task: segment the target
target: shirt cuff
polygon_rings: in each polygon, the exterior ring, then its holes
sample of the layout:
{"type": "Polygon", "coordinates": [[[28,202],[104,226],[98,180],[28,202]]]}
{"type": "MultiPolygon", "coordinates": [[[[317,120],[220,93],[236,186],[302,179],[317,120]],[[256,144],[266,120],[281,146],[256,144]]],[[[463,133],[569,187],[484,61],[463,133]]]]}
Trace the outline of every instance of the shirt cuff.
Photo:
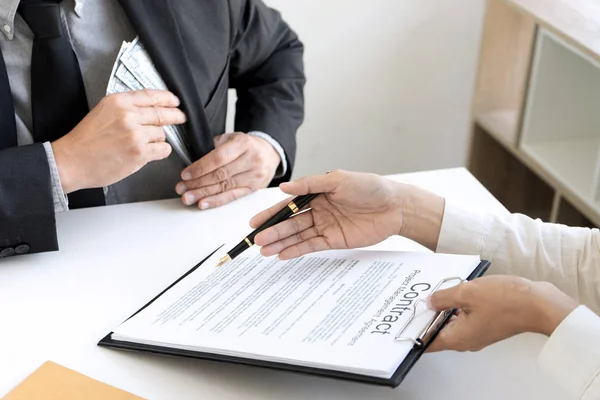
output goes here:
{"type": "Polygon", "coordinates": [[[247,134],[254,136],[259,137],[267,141],[275,150],[280,156],[281,162],[275,174],[274,178],[280,178],[286,175],[288,166],[286,158],[285,153],[281,145],[271,136],[263,132],[257,131],[252,131],[247,134]]]}
{"type": "Polygon", "coordinates": [[[600,317],[584,306],[579,306],[560,323],[543,348],[538,358],[538,363],[540,367],[552,380],[557,382],[566,389],[569,395],[579,399],[596,399],[600,392],[600,317]]]}
{"type": "Polygon", "coordinates": [[[51,178],[52,193],[55,213],[56,214],[67,211],[68,209],[68,200],[66,195],[64,194],[60,180],[60,178],[53,151],[50,142],[44,142],[43,145],[47,155],[51,178]]]}
{"type": "Polygon", "coordinates": [[[443,218],[436,252],[454,254],[458,253],[472,255],[480,255],[483,247],[485,234],[485,214],[475,212],[464,209],[446,200],[443,218]]]}

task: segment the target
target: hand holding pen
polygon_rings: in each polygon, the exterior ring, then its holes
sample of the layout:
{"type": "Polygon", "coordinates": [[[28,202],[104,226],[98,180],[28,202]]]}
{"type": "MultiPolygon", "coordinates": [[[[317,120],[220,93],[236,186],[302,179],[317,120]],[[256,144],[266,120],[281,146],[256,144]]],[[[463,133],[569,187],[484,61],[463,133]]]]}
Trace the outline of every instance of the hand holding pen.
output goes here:
{"type": "Polygon", "coordinates": [[[372,174],[337,171],[331,173],[307,177],[279,185],[282,191],[293,196],[315,195],[309,203],[310,209],[275,224],[271,217],[287,207],[290,200],[283,201],[256,215],[251,221],[251,226],[261,233],[254,233],[252,242],[261,247],[261,254],[266,257],[276,255],[282,260],[292,259],[309,253],[326,250],[356,248],[369,246],[385,240],[389,236],[398,235],[404,227],[403,222],[405,212],[403,205],[410,202],[415,192],[415,188],[372,174]],[[269,227],[263,226],[270,221],[269,227]]]}
{"type": "Polygon", "coordinates": [[[299,196],[288,202],[286,206],[277,212],[270,218],[247,236],[224,256],[218,262],[217,267],[221,266],[227,262],[233,259],[254,245],[255,236],[266,229],[286,220],[296,214],[311,202],[318,194],[318,193],[299,196]]]}

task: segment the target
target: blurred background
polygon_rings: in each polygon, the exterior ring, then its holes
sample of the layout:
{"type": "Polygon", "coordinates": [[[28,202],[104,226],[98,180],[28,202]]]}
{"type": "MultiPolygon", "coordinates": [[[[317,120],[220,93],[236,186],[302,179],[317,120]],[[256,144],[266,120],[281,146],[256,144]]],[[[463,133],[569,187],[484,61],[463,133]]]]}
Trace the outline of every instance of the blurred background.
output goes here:
{"type": "MultiPolygon", "coordinates": [[[[369,0],[367,8],[365,0],[264,0],[268,5],[280,11],[285,19],[297,33],[305,45],[306,91],[306,119],[298,134],[299,145],[294,178],[337,168],[374,172],[382,174],[460,166],[465,164],[469,131],[469,118],[474,87],[485,0],[369,0]]],[[[229,113],[228,130],[233,130],[233,113],[229,113]]],[[[229,99],[231,107],[236,102],[233,91],[229,99]]]]}

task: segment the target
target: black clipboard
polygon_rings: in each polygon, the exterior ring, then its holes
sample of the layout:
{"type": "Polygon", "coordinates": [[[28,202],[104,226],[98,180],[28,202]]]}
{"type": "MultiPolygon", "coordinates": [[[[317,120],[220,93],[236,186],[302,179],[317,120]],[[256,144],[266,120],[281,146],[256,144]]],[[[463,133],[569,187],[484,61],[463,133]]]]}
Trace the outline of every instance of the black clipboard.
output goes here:
{"type": "MultiPolygon", "coordinates": [[[[126,350],[131,350],[157,354],[239,364],[327,377],[395,388],[401,383],[418,360],[425,352],[429,345],[454,314],[455,310],[439,313],[417,338],[405,338],[401,337],[402,332],[410,322],[412,318],[401,329],[396,338],[402,340],[409,340],[413,342],[413,348],[408,354],[390,378],[382,378],[344,372],[340,371],[302,366],[284,363],[266,361],[249,358],[230,356],[204,352],[200,352],[122,341],[116,341],[111,338],[112,332],[99,341],[98,346],[126,350]]],[[[136,312],[130,318],[134,316],[150,305],[167,291],[203,264],[215,252],[213,252],[136,312]]],[[[481,261],[466,280],[472,280],[484,275],[491,264],[487,261],[481,261]]],[[[439,283],[432,292],[444,282],[456,278],[448,278],[439,283]]],[[[416,310],[416,303],[413,312],[413,317],[416,310]]]]}

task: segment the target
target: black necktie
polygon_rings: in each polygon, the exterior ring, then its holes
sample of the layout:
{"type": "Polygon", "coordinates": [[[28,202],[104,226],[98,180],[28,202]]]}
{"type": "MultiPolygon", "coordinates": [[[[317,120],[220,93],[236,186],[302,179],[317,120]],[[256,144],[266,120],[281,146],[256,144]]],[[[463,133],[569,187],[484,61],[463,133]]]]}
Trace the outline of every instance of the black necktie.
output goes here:
{"type": "MultiPolygon", "coordinates": [[[[61,19],[60,0],[21,0],[18,11],[33,33],[34,37],[31,65],[31,98],[33,122],[33,135],[35,142],[55,141],[68,133],[88,114],[87,99],[79,66],[76,56],[67,37],[63,35],[61,19]]],[[[80,191],[69,194],[69,208],[80,208],[105,204],[103,192],[101,188],[80,191]]]]}

